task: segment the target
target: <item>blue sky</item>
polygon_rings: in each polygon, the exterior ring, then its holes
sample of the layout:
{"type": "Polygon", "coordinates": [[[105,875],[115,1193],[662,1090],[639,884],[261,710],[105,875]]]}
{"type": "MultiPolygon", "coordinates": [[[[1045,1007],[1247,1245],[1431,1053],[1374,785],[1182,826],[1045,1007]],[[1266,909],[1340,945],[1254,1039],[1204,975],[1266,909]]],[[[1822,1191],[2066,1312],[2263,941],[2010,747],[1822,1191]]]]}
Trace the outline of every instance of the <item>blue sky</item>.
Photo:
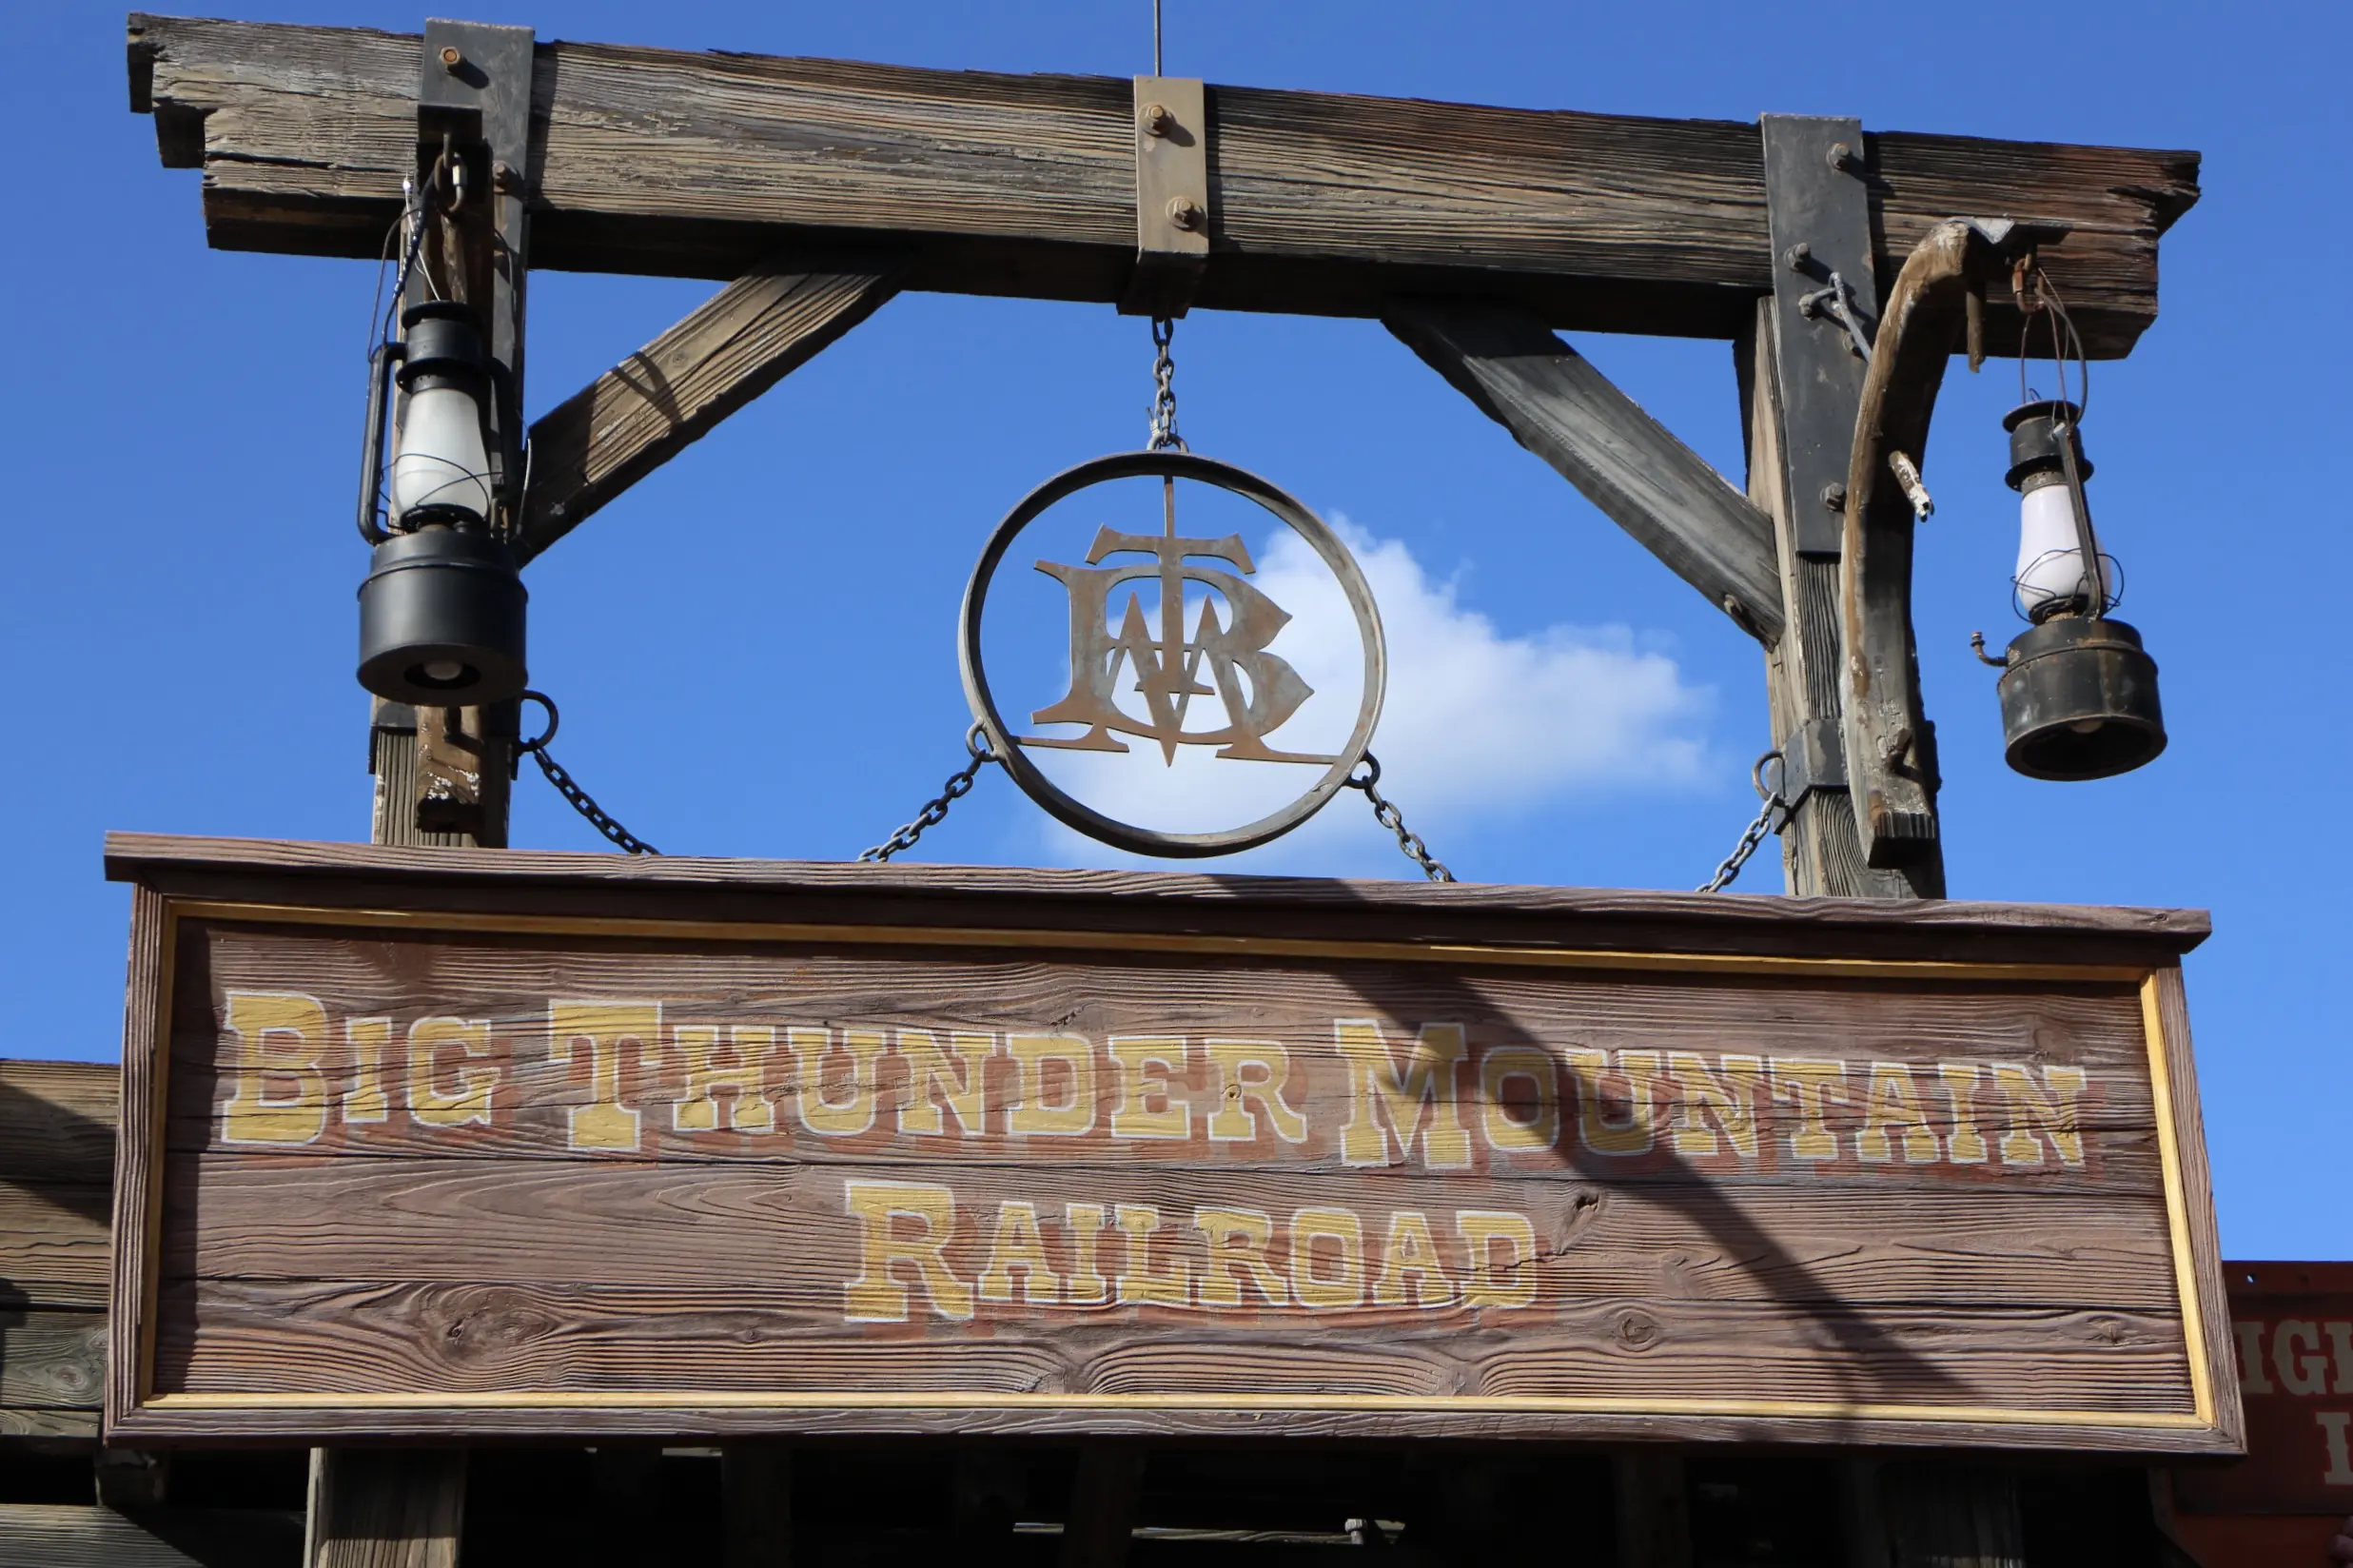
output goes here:
{"type": "MultiPolygon", "coordinates": [[[[2210,907],[2218,929],[2188,971],[2226,1249],[2236,1257],[2353,1257],[2353,1206],[2342,1202],[2353,1070],[2339,998],[2348,810],[2344,632],[2347,300],[2347,11],[2332,4],[2082,4],[1957,28],[1931,8],[1883,8],[1874,32],[1761,6],[1168,2],[1167,70],[1217,81],[1670,116],[1847,113],[1873,127],[2201,149],[2206,196],[2164,243],[2163,316],[2129,361],[2095,369],[2094,500],[2163,677],[2173,748],[2145,772],[2098,785],[2037,785],[2003,769],[1990,679],[1965,646],[1971,629],[2005,637],[2016,502],[2000,482],[2010,366],[1949,379],[1926,468],[1940,508],[1920,539],[1918,620],[1927,702],[1941,730],[1950,882],[1959,896],[2210,907]]],[[[193,172],[159,168],[149,122],[127,113],[120,10],[75,3],[10,8],[0,33],[20,61],[10,213],[0,250],[13,348],[0,401],[11,490],[0,587],[0,667],[21,672],[0,810],[13,835],[0,920],[7,1055],[107,1058],[116,1052],[127,896],[100,877],[108,828],[350,840],[366,833],[365,701],[350,676],[355,589],[366,560],[347,523],[371,274],[366,265],[208,251],[193,172]]],[[[562,760],[637,833],[672,852],[843,858],[901,822],[962,758],[953,612],[986,529],[1036,480],[1086,457],[1140,443],[1150,389],[1145,325],[1101,307],[908,295],[581,529],[532,570],[533,677],[565,705],[562,760]]],[[[1704,879],[1754,810],[1746,766],[1768,740],[1758,650],[1372,323],[1196,314],[1177,340],[1184,428],[1197,448],[1259,470],[1354,530],[1407,662],[1485,674],[1471,703],[1430,676],[1404,676],[1381,745],[1399,804],[1461,875],[1480,880],[1677,888],[1704,879]]],[[[992,69],[1129,74],[1148,68],[1148,4],[601,5],[548,1],[480,15],[563,37],[992,69]]],[[[537,275],[529,404],[543,410],[706,296],[695,282],[537,275]]],[[[1578,346],[1727,474],[1742,462],[1728,346],[1592,334],[1578,346]]],[[[992,774],[923,848],[940,860],[1069,864],[1105,861],[992,774]]],[[[1255,866],[1367,876],[1408,872],[1352,795],[1255,866]]],[[[527,770],[514,814],[518,844],[589,849],[601,843],[527,770]]],[[[375,5],[238,3],[242,16],[416,29],[421,13],[375,5]]],[[[1777,892],[1777,868],[1760,861],[1741,886],[1777,892]]]]}

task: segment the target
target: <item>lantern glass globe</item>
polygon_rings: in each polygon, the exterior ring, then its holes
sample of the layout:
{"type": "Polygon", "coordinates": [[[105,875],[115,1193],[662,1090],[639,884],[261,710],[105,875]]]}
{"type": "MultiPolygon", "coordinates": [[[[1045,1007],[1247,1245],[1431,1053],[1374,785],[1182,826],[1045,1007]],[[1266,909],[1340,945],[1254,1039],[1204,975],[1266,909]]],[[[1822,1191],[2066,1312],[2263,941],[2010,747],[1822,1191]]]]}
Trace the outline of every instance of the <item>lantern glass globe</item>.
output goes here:
{"type": "Polygon", "coordinates": [[[478,402],[468,391],[445,383],[419,388],[406,398],[391,470],[391,504],[396,522],[406,527],[432,520],[481,522],[492,507],[488,460],[478,402]]]}

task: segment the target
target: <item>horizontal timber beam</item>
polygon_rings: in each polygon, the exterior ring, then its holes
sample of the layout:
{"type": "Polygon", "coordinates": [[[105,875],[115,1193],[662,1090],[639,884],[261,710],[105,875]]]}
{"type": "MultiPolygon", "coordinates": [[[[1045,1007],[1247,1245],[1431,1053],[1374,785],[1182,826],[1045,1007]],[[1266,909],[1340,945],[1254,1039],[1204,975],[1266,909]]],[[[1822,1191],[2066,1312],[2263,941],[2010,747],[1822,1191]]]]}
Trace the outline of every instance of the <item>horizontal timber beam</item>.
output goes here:
{"type": "Polygon", "coordinates": [[[1399,301],[1383,318],[1389,329],[1520,441],[1566,478],[1601,511],[1769,647],[1780,638],[1784,620],[1771,519],[1699,457],[1531,315],[1503,305],[1399,301]]]}
{"type": "MultiPolygon", "coordinates": [[[[783,249],[815,271],[829,250],[891,244],[913,252],[907,288],[1117,303],[1135,265],[1133,87],[1127,79],[985,73],[555,42],[539,45],[529,188],[535,267],[733,279],[783,249]]],[[[1373,318],[1398,294],[1484,295],[1516,303],[1554,328],[1735,338],[1772,282],[1762,170],[1755,125],[1531,110],[1213,86],[1206,89],[1213,218],[1197,306],[1373,318]]],[[[131,104],[153,116],[165,164],[203,168],[208,236],[221,247],[375,259],[398,211],[400,176],[413,165],[418,39],[364,29],[133,16],[128,20],[131,104]]],[[[2196,154],[1885,132],[1863,138],[1880,250],[1898,259],[1945,216],[2001,213],[2066,230],[2043,258],[2096,357],[2122,356],[2156,315],[2157,237],[2197,199],[2196,154]]],[[[2014,310],[1989,311],[1989,343],[1997,353],[2018,334],[2014,310]]]]}
{"type": "Polygon", "coordinates": [[[520,532],[520,550],[526,561],[868,317],[895,292],[895,263],[870,263],[859,271],[799,274],[764,265],[749,272],[533,424],[530,431],[532,478],[520,532]]]}

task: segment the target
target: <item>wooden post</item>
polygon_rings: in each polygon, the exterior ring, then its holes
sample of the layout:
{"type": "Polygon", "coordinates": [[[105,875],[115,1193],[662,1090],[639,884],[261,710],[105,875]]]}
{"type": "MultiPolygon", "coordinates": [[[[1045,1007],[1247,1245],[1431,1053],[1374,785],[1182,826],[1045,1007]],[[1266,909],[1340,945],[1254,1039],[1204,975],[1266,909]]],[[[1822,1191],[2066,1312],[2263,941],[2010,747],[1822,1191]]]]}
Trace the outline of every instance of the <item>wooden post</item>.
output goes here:
{"type": "Polygon", "coordinates": [[[316,1450],[312,1454],[308,1527],[304,1558],[306,1568],[457,1568],[464,1496],[465,1456],[461,1450],[316,1450]]]}
{"type": "Polygon", "coordinates": [[[722,1448],[724,1568],[789,1568],[793,1560],[792,1450],[779,1444],[737,1443],[722,1448]]]}
{"type": "Polygon", "coordinates": [[[1618,1568],[1692,1568],[1694,1561],[1684,1458],[1678,1453],[1645,1450],[1618,1455],[1615,1465],[1618,1568]]]}
{"type": "Polygon", "coordinates": [[[1058,1558],[1058,1568],[1120,1568],[1127,1558],[1134,1526],[1147,1452],[1137,1445],[1099,1441],[1081,1450],[1058,1558]]]}

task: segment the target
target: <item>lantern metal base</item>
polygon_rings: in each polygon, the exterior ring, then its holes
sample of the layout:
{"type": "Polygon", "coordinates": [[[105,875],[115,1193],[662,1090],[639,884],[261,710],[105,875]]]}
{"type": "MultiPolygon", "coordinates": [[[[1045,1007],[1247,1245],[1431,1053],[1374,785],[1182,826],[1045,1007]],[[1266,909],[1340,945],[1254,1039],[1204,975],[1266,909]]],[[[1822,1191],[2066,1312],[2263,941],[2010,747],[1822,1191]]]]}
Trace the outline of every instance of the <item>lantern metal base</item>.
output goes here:
{"type": "Polygon", "coordinates": [[[2133,626],[2114,619],[2060,615],[2029,629],[2011,641],[1997,687],[2010,767],[2029,777],[2074,782],[2118,775],[2153,760],[2167,745],[2158,696],[2157,668],[2133,626]]]}
{"type": "Polygon", "coordinates": [[[519,696],[528,683],[525,657],[525,590],[509,548],[481,534],[441,526],[394,536],[375,547],[370,571],[359,593],[361,615],[359,680],[369,692],[392,701],[435,707],[482,706],[519,696]]]}

